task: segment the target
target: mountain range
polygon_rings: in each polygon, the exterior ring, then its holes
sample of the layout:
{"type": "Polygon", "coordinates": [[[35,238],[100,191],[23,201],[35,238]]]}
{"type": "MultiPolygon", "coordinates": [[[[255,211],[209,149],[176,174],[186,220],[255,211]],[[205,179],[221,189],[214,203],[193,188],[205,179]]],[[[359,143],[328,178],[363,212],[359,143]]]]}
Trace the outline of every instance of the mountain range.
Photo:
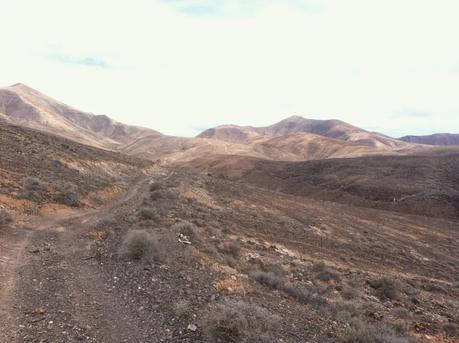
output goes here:
{"type": "Polygon", "coordinates": [[[87,145],[155,160],[159,159],[171,162],[186,162],[211,156],[226,155],[244,156],[268,160],[302,161],[309,160],[376,155],[403,155],[431,149],[428,145],[447,146],[459,144],[459,135],[445,134],[421,137],[409,136],[398,139],[375,132],[370,132],[339,120],[314,120],[296,116],[292,116],[270,126],[264,127],[225,125],[206,130],[193,138],[188,138],[168,136],[152,129],[127,125],[116,121],[105,115],[96,115],[78,110],[51,98],[21,83],[0,89],[0,118],[12,124],[28,127],[70,139],[87,145]]]}

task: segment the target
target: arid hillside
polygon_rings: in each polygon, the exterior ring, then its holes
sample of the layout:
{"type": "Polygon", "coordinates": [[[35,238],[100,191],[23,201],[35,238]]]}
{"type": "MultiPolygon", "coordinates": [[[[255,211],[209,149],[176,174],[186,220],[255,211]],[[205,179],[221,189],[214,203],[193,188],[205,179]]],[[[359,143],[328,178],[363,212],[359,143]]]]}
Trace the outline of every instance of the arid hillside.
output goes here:
{"type": "Polygon", "coordinates": [[[301,161],[331,158],[354,157],[373,155],[403,155],[429,149],[428,146],[409,143],[380,134],[367,131],[338,120],[313,120],[294,116],[267,127],[244,127],[229,125],[207,130],[195,138],[187,138],[168,136],[147,128],[126,125],[115,121],[105,115],[96,115],[77,110],[51,98],[23,84],[17,84],[12,86],[0,89],[0,120],[54,134],[80,143],[153,160],[160,160],[164,162],[186,162],[194,159],[218,155],[236,155],[254,157],[270,160],[289,161],[301,161]]]}
{"type": "Polygon", "coordinates": [[[50,133],[74,140],[81,143],[98,147],[114,149],[120,144],[130,142],[139,138],[151,135],[160,135],[157,131],[144,128],[126,125],[115,121],[104,115],[96,115],[80,111],[51,98],[23,84],[17,84],[4,88],[0,88],[0,116],[12,123],[41,130],[50,133]]]}
{"type": "Polygon", "coordinates": [[[411,143],[431,145],[442,146],[459,146],[459,134],[441,133],[437,134],[423,136],[407,136],[400,138],[400,140],[411,143]]]}
{"type": "Polygon", "coordinates": [[[82,199],[93,192],[96,198],[96,193],[107,187],[113,187],[119,182],[120,187],[123,180],[142,175],[144,169],[148,169],[153,163],[127,156],[83,145],[63,138],[38,131],[13,125],[0,121],[0,204],[19,199],[18,204],[26,206],[29,201],[40,203],[47,203],[51,202],[62,203],[72,206],[79,206],[82,199]]]}
{"type": "Polygon", "coordinates": [[[231,142],[235,142],[248,144],[275,137],[285,136],[297,133],[309,133],[341,141],[354,143],[365,146],[382,149],[398,149],[409,148],[410,145],[396,139],[377,133],[367,131],[338,120],[316,120],[308,119],[298,116],[293,116],[267,127],[243,127],[232,125],[227,125],[209,129],[201,133],[198,137],[214,138],[231,142]]]}
{"type": "Polygon", "coordinates": [[[237,156],[226,157],[222,156],[213,156],[192,161],[188,165],[217,176],[238,180],[262,187],[295,195],[367,207],[381,208],[393,211],[441,217],[459,218],[459,149],[452,149],[407,156],[376,156],[296,162],[269,161],[237,156]]]}

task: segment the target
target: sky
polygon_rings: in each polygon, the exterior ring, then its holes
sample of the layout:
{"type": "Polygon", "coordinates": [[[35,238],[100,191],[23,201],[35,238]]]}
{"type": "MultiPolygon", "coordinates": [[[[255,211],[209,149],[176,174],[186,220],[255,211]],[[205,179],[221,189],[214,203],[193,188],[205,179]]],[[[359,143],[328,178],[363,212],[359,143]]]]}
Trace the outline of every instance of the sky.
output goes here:
{"type": "Polygon", "coordinates": [[[459,132],[459,46],[457,42],[459,30],[459,0],[139,0],[0,0],[0,42],[0,85],[5,86],[21,82],[78,109],[98,114],[105,114],[125,123],[149,127],[169,135],[192,136],[207,128],[223,124],[266,126],[293,115],[317,119],[340,119],[369,130],[382,132],[394,136],[440,132],[459,132]]]}

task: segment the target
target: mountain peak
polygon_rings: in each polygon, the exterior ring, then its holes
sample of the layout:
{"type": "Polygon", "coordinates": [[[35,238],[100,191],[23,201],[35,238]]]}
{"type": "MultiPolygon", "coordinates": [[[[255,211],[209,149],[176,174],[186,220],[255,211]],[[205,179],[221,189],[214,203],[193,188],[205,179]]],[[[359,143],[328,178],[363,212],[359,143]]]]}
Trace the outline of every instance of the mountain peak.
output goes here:
{"type": "Polygon", "coordinates": [[[22,83],[16,83],[12,85],[8,88],[16,88],[27,89],[32,90],[32,88],[22,83]]]}

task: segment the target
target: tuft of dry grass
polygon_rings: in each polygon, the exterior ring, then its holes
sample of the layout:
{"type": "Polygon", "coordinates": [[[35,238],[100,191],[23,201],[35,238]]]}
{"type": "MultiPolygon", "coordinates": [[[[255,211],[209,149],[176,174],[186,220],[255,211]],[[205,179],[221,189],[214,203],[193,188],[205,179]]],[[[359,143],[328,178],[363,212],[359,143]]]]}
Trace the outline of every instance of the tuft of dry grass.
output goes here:
{"type": "Polygon", "coordinates": [[[369,283],[370,286],[375,289],[376,296],[381,300],[396,300],[399,296],[401,285],[399,281],[391,278],[385,277],[381,277],[381,278],[370,280],[369,283]]]}
{"type": "Polygon", "coordinates": [[[13,220],[13,218],[9,211],[8,211],[4,209],[0,209],[0,227],[2,227],[12,222],[13,220]]]}
{"type": "Polygon", "coordinates": [[[133,230],[128,232],[123,241],[121,245],[120,251],[120,255],[124,258],[131,260],[149,260],[160,261],[163,256],[163,249],[158,236],[152,233],[148,232],[144,230],[133,230]]]}
{"type": "Polygon", "coordinates": [[[238,302],[230,302],[218,305],[208,310],[204,315],[201,325],[206,341],[211,342],[238,342],[274,341],[273,334],[278,326],[280,321],[280,317],[273,315],[265,308],[240,301],[238,302]]]}

